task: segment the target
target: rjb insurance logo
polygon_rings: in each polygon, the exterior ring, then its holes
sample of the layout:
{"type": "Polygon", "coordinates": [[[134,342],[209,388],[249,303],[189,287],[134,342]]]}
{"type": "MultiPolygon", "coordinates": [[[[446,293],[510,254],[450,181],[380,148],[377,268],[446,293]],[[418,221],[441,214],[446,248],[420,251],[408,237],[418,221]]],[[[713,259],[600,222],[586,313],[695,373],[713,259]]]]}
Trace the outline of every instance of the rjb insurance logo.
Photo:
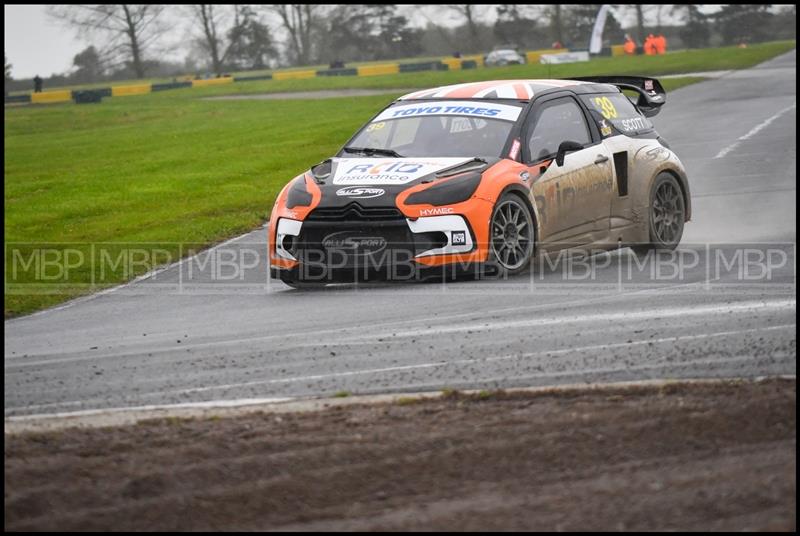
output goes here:
{"type": "Polygon", "coordinates": [[[441,158],[389,159],[339,159],[333,184],[347,186],[361,185],[359,186],[404,185],[430,174],[468,161],[464,158],[445,157],[441,158]]]}
{"type": "Polygon", "coordinates": [[[425,174],[425,170],[431,166],[424,163],[410,162],[387,161],[374,163],[358,163],[346,166],[344,172],[336,177],[334,183],[339,184],[405,184],[425,174]]]}

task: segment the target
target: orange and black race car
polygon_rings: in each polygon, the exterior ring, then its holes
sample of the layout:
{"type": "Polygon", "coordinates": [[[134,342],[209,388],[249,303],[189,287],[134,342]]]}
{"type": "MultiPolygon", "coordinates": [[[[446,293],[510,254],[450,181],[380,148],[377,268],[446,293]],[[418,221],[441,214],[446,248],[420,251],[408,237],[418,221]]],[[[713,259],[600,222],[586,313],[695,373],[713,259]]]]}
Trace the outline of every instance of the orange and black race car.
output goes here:
{"type": "Polygon", "coordinates": [[[620,76],[559,80],[505,80],[462,84],[414,92],[395,100],[363,126],[334,157],[317,164],[288,183],[276,200],[267,233],[271,274],[292,286],[384,278],[403,279],[453,269],[453,273],[478,267],[485,273],[513,275],[523,270],[535,254],[579,246],[602,250],[627,245],[640,252],[653,248],[676,248],[690,214],[690,192],[684,167],[649,121],[665,102],[666,94],[656,79],[620,76]]]}

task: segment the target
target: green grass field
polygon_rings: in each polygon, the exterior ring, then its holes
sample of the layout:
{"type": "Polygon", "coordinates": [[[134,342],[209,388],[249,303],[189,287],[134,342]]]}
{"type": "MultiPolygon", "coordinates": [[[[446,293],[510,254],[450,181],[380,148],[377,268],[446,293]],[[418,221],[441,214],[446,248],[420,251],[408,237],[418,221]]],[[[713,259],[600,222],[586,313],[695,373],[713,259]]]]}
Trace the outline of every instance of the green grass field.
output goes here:
{"type": "MultiPolygon", "coordinates": [[[[137,272],[112,271],[99,280],[90,267],[79,268],[69,276],[71,287],[63,287],[56,293],[9,294],[8,281],[27,281],[26,275],[10,274],[9,243],[75,243],[74,248],[87,250],[89,242],[159,243],[166,252],[159,260],[175,260],[188,252],[175,244],[186,241],[200,248],[252,229],[265,221],[280,188],[294,176],[335,152],[363,122],[397,95],[319,100],[205,100],[197,97],[225,93],[282,91],[352,87],[425,87],[478,79],[545,76],[536,66],[370,77],[257,82],[220,87],[168,91],[143,96],[110,98],[96,105],[61,104],[5,108],[4,147],[6,274],[5,317],[31,312],[130,278],[137,272]]],[[[567,67],[582,74],[643,72],[627,64],[651,58],[609,58],[567,67]]],[[[746,48],[748,65],[792,48],[789,44],[746,48]]],[[[667,72],[719,69],[723,61],[706,66],[686,55],[685,68],[666,55],[667,72]]],[[[695,78],[665,79],[667,91],[699,80],[695,78]]],[[[552,72],[554,78],[570,74],[552,72]]]]}

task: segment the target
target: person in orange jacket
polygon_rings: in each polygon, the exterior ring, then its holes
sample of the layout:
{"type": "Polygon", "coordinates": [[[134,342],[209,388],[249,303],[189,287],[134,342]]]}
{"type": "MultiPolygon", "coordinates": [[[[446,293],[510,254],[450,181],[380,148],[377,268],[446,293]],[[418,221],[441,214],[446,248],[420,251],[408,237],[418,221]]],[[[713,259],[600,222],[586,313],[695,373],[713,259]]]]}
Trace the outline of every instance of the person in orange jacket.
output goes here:
{"type": "Polygon", "coordinates": [[[646,39],[644,45],[644,51],[646,55],[652,55],[656,54],[656,50],[654,42],[656,37],[652,34],[649,34],[646,39]]]}
{"type": "Polygon", "coordinates": [[[632,39],[630,35],[626,34],[626,39],[625,43],[623,47],[624,53],[627,55],[634,55],[636,52],[636,42],[632,39]]]}
{"type": "Polygon", "coordinates": [[[665,54],[667,46],[667,42],[663,34],[659,34],[655,39],[655,46],[657,54],[665,54]]]}

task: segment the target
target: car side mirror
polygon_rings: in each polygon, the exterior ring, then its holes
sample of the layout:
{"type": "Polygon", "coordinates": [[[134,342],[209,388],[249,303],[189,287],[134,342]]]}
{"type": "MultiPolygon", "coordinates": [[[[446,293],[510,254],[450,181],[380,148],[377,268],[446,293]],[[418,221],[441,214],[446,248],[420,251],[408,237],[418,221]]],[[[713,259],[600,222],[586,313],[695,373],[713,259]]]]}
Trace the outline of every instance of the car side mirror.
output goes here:
{"type": "Polygon", "coordinates": [[[573,141],[563,141],[559,146],[556,158],[556,163],[559,167],[563,166],[566,154],[566,153],[571,152],[578,151],[583,149],[583,145],[573,141]]]}

